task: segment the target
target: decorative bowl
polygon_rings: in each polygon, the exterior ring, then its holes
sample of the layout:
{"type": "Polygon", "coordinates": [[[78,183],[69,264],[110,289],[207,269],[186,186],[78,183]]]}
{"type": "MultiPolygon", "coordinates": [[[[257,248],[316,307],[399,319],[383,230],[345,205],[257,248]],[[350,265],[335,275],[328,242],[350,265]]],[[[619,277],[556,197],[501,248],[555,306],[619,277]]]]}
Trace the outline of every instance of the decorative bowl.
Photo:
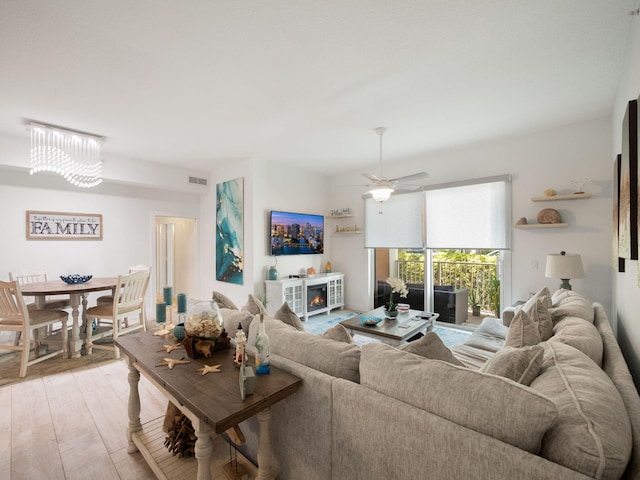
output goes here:
{"type": "Polygon", "coordinates": [[[362,316],[364,317],[360,317],[360,321],[363,325],[368,326],[374,326],[381,322],[383,320],[381,317],[373,316],[362,316]]]}
{"type": "Polygon", "coordinates": [[[73,274],[71,275],[61,275],[60,278],[62,280],[66,283],[69,284],[80,284],[85,283],[91,279],[93,275],[85,275],[73,274]]]}

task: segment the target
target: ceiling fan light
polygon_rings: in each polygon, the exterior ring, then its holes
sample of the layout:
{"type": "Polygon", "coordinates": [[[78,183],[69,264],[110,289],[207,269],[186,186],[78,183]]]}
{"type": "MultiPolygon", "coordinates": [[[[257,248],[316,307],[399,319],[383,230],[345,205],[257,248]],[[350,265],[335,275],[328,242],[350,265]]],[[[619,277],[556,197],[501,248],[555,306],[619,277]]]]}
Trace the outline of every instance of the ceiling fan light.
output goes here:
{"type": "Polygon", "coordinates": [[[379,187],[370,190],[369,192],[374,200],[379,202],[383,202],[388,201],[394,189],[389,187],[379,187]]]}

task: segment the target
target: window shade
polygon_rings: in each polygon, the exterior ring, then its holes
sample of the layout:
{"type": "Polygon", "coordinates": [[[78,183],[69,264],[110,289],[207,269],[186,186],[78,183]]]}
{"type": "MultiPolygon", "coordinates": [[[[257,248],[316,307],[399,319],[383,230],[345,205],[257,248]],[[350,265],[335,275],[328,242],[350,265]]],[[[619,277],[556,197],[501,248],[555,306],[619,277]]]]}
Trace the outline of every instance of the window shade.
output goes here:
{"type": "Polygon", "coordinates": [[[394,195],[387,201],[380,203],[370,198],[365,199],[365,248],[424,248],[424,192],[417,192],[408,194],[394,195]]]}
{"type": "Polygon", "coordinates": [[[427,248],[442,249],[508,249],[510,234],[510,179],[499,176],[500,180],[448,187],[440,187],[426,192],[426,221],[427,225],[426,244],[427,248]]]}

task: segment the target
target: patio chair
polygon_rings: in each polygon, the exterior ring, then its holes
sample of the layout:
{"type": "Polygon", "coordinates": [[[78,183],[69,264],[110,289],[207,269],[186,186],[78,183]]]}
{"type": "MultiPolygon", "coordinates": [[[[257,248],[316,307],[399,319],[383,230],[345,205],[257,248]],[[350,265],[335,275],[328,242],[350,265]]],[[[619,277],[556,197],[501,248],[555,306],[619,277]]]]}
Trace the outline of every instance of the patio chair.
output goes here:
{"type": "Polygon", "coordinates": [[[60,310],[46,309],[28,309],[23,299],[18,281],[0,281],[0,331],[12,331],[16,333],[16,337],[22,336],[22,344],[8,345],[0,344],[0,349],[15,351],[22,351],[19,377],[26,377],[27,367],[31,365],[47,359],[59,354],[66,356],[67,348],[67,330],[68,312],[60,310]],[[39,357],[40,349],[40,344],[38,336],[38,329],[55,324],[60,321],[62,325],[61,333],[62,343],[62,348],[39,357]],[[34,342],[36,358],[29,360],[32,338],[34,342]]]}
{"type": "Polygon", "coordinates": [[[91,328],[87,328],[85,345],[88,355],[92,354],[93,348],[114,350],[116,358],[120,358],[120,350],[114,345],[102,345],[94,343],[94,341],[111,335],[114,340],[120,335],[143,328],[146,332],[146,325],[144,311],[144,298],[149,279],[149,272],[141,271],[118,277],[118,282],[112,303],[100,305],[89,308],[86,312],[86,317],[89,322],[103,320],[110,320],[112,324],[97,323],[96,332],[91,328]],[[139,318],[139,324],[129,325],[127,318],[137,314],[139,318]]]}

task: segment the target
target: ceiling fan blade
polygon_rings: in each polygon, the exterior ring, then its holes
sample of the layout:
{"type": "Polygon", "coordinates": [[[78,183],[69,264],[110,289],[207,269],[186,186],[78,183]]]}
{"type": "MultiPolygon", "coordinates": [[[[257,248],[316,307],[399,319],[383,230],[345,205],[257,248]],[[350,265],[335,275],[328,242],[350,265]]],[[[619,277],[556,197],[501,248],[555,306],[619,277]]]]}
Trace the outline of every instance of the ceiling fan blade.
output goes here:
{"type": "Polygon", "coordinates": [[[417,173],[400,177],[395,178],[390,180],[392,182],[403,183],[409,181],[417,180],[429,177],[428,173],[424,172],[419,172],[421,173],[417,173]]]}
{"type": "Polygon", "coordinates": [[[402,192],[411,192],[416,190],[417,189],[422,188],[418,185],[404,183],[400,184],[394,184],[393,189],[394,187],[395,193],[402,192]]]}
{"type": "Polygon", "coordinates": [[[362,175],[369,179],[373,182],[375,183],[384,181],[380,178],[374,174],[372,174],[362,173],[362,175]]]}

